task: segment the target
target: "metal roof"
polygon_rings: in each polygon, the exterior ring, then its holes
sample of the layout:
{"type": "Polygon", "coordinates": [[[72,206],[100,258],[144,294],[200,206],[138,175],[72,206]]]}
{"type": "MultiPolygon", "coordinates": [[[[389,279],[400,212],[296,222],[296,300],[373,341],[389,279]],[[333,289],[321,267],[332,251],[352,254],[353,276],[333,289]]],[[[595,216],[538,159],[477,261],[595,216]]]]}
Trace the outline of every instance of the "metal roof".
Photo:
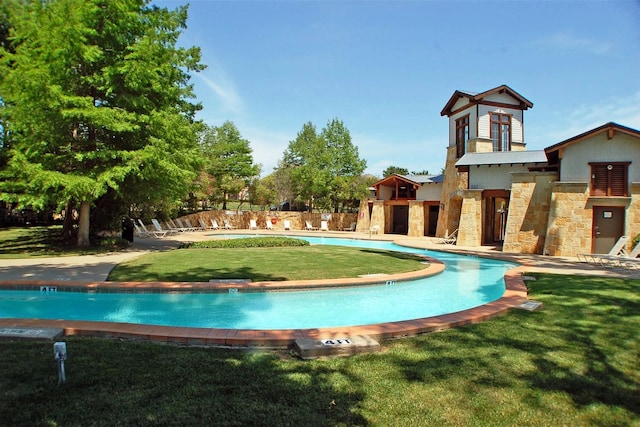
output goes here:
{"type": "Polygon", "coordinates": [[[547,163],[547,158],[544,150],[532,150],[530,151],[510,151],[496,152],[468,153],[464,154],[455,164],[456,167],[464,166],[481,165],[517,164],[547,163]]]}
{"type": "Polygon", "coordinates": [[[434,175],[398,175],[399,176],[410,181],[421,184],[430,183],[439,183],[443,182],[444,178],[444,174],[434,175]]]}

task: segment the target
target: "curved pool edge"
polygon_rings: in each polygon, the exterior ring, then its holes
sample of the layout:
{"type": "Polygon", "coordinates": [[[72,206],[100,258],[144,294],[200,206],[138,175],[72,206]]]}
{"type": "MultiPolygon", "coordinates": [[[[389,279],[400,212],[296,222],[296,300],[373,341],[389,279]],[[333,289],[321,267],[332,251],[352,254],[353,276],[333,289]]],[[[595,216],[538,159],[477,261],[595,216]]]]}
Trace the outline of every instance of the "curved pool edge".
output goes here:
{"type": "MultiPolygon", "coordinates": [[[[0,328],[61,328],[66,336],[88,336],[110,338],[139,340],[179,345],[202,346],[217,346],[221,347],[279,349],[292,347],[296,339],[334,339],[365,335],[381,340],[409,337],[480,322],[505,313],[516,306],[527,300],[528,291],[521,274],[527,269],[523,264],[507,271],[504,276],[505,292],[498,300],[473,308],[448,314],[402,321],[368,325],[306,329],[276,330],[255,330],[178,327],[104,322],[8,318],[0,319],[0,328]]],[[[396,277],[408,274],[384,276],[384,280],[404,280],[396,277]]],[[[437,269],[439,264],[444,270],[442,263],[432,263],[426,270],[437,269]]],[[[348,280],[340,279],[343,285],[348,280]]],[[[382,279],[377,277],[377,284],[382,279]]]]}

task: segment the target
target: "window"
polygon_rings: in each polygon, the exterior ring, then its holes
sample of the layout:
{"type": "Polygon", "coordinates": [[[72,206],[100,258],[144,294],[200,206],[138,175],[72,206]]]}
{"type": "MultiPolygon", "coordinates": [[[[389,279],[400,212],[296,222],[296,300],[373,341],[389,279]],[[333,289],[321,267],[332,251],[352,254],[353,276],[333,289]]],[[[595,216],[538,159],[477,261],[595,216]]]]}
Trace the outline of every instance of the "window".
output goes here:
{"type": "Polygon", "coordinates": [[[600,196],[611,197],[613,196],[624,197],[628,196],[628,167],[631,162],[610,162],[608,163],[590,163],[591,169],[591,187],[590,192],[591,196],[600,196]]]}
{"type": "Polygon", "coordinates": [[[467,150],[467,145],[469,138],[469,115],[458,119],[456,119],[456,155],[458,159],[463,156],[467,150]]]}
{"type": "Polygon", "coordinates": [[[491,129],[491,135],[490,136],[493,142],[493,151],[510,151],[511,133],[511,116],[506,114],[490,113],[491,129]]]}

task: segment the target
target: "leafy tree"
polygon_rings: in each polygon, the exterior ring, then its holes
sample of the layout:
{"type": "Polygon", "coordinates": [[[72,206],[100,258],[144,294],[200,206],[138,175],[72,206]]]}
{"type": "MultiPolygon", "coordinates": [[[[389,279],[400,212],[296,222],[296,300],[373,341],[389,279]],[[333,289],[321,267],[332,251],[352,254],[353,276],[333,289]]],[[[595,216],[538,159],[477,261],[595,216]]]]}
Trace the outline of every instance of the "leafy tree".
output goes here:
{"type": "Polygon", "coordinates": [[[425,169],[426,170],[420,171],[413,171],[412,170],[411,175],[429,175],[429,171],[425,169]]]}
{"type": "Polygon", "coordinates": [[[248,140],[242,138],[239,131],[232,122],[228,121],[218,127],[206,127],[202,139],[203,152],[207,162],[206,169],[208,173],[212,178],[213,198],[222,201],[222,209],[226,209],[227,200],[229,195],[236,194],[250,185],[253,179],[259,175],[261,168],[253,163],[252,149],[248,140]]]}
{"type": "Polygon", "coordinates": [[[60,206],[79,206],[78,246],[89,245],[90,210],[101,198],[125,204],[137,201],[148,204],[181,197],[195,177],[199,162],[194,115],[200,106],[187,101],[194,96],[188,72],[203,70],[198,48],[177,48],[176,43],[181,30],[186,28],[187,8],[182,6],[173,11],[153,6],[144,0],[34,0],[12,2],[9,8],[11,49],[0,50],[0,92],[5,103],[2,107],[6,125],[12,138],[7,167],[4,171],[0,189],[4,199],[39,208],[52,202],[60,206]]]}
{"type": "Polygon", "coordinates": [[[383,172],[383,178],[389,177],[390,176],[394,174],[402,175],[406,175],[410,174],[408,169],[395,166],[388,166],[383,172]]]}
{"type": "Polygon", "coordinates": [[[366,187],[359,179],[366,166],[366,161],[359,158],[358,149],[352,143],[350,133],[339,119],[332,119],[318,136],[314,125],[310,122],[306,123],[298,134],[296,140],[291,141],[283,157],[283,165],[290,170],[292,181],[297,184],[298,199],[309,202],[311,210],[315,205],[325,209],[339,210],[340,206],[353,199],[358,199],[366,193],[366,187]]]}
{"type": "Polygon", "coordinates": [[[276,205],[278,201],[278,194],[275,188],[274,179],[274,175],[272,174],[260,179],[256,178],[251,184],[249,189],[250,199],[250,203],[262,206],[264,210],[267,206],[276,205]]]}

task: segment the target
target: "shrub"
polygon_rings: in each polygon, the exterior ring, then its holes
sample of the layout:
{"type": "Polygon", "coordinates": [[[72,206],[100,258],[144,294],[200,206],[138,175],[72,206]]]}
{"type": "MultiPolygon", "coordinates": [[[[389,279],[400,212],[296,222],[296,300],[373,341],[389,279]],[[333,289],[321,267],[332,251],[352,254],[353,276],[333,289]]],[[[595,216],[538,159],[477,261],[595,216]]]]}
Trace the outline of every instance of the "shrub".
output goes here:
{"type": "Polygon", "coordinates": [[[195,242],[185,243],[181,244],[179,248],[245,248],[270,247],[285,247],[306,246],[310,245],[308,241],[300,239],[285,237],[257,237],[253,238],[241,238],[222,240],[214,240],[195,242]]]}

